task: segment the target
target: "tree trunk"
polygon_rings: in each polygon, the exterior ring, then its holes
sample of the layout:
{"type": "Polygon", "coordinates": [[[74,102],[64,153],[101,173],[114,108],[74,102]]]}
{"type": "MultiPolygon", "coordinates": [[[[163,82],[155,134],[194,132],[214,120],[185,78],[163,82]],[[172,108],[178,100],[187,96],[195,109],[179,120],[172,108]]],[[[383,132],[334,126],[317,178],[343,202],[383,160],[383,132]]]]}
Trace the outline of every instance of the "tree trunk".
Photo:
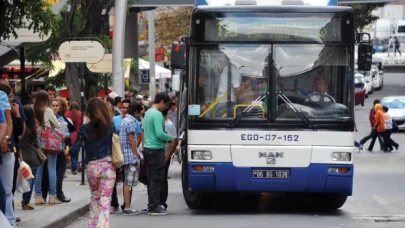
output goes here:
{"type": "Polygon", "coordinates": [[[81,107],[81,91],[80,78],[78,74],[78,70],[77,63],[66,63],[65,76],[65,83],[69,93],[70,101],[71,102],[76,102],[80,105],[78,106],[81,107]]]}

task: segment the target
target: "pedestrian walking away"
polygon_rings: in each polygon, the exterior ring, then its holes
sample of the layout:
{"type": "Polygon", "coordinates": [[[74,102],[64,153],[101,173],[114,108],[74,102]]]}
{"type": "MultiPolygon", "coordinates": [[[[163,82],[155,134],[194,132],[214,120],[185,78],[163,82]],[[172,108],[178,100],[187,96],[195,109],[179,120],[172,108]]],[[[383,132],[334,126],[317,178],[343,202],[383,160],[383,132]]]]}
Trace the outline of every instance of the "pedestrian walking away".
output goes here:
{"type": "Polygon", "coordinates": [[[176,138],[164,132],[164,119],[161,112],[167,108],[167,105],[170,100],[169,96],[164,93],[158,93],[155,98],[152,106],[145,114],[142,127],[144,132],[144,149],[143,153],[145,161],[147,176],[148,200],[148,215],[166,215],[168,214],[166,210],[162,208],[160,195],[164,185],[165,165],[165,153],[164,149],[167,142],[175,142],[176,138]]]}
{"type": "Polygon", "coordinates": [[[76,156],[79,152],[83,142],[85,142],[86,162],[88,162],[87,171],[87,177],[91,193],[89,228],[97,228],[101,227],[105,228],[109,228],[110,215],[111,197],[116,177],[115,167],[112,163],[112,147],[113,125],[112,119],[113,113],[110,107],[99,98],[92,98],[87,105],[87,115],[89,119],[89,122],[81,126],[78,135],[76,142],[72,146],[69,151],[71,156],[76,156]]]}

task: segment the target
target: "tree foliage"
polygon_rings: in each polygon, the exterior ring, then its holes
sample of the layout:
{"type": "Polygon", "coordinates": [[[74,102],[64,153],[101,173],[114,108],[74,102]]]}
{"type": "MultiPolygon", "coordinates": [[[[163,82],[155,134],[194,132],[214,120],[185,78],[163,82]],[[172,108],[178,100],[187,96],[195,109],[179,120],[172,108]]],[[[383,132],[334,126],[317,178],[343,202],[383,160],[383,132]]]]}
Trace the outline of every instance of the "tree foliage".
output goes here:
{"type": "MultiPolygon", "coordinates": [[[[70,0],[64,7],[55,21],[52,34],[49,40],[43,44],[28,48],[27,53],[27,60],[31,62],[41,62],[50,69],[52,68],[52,60],[49,55],[52,53],[57,53],[60,44],[68,40],[86,37],[100,40],[107,52],[111,52],[112,48],[112,40],[107,36],[109,17],[108,13],[114,5],[114,0],[70,0]]],[[[66,67],[64,71],[60,72],[56,77],[48,79],[48,82],[58,86],[66,85],[69,92],[70,100],[80,103],[80,77],[77,63],[66,63],[66,67]]],[[[84,77],[85,83],[85,94],[86,98],[94,97],[103,85],[103,79],[102,74],[92,73],[85,67],[84,77]]]]}
{"type": "MultiPolygon", "coordinates": [[[[191,7],[158,7],[156,10],[155,29],[156,47],[166,47],[170,46],[172,42],[177,41],[179,37],[183,35],[187,35],[189,32],[191,16],[193,8],[191,7]]],[[[141,39],[148,40],[148,28],[141,35],[141,39]]],[[[142,16],[146,22],[144,26],[148,26],[147,15],[143,14],[142,16]]]]}
{"type": "Polygon", "coordinates": [[[373,15],[372,12],[377,9],[384,6],[387,3],[369,3],[365,4],[364,3],[360,4],[348,4],[348,6],[352,7],[354,11],[354,16],[355,30],[358,31],[363,31],[364,28],[368,25],[378,20],[380,16],[373,15]]]}
{"type": "Polygon", "coordinates": [[[10,36],[18,37],[16,31],[17,30],[23,28],[27,28],[32,30],[37,33],[41,36],[48,34],[52,30],[52,26],[55,15],[49,5],[45,0],[0,0],[0,34],[3,40],[7,40],[10,36]]]}

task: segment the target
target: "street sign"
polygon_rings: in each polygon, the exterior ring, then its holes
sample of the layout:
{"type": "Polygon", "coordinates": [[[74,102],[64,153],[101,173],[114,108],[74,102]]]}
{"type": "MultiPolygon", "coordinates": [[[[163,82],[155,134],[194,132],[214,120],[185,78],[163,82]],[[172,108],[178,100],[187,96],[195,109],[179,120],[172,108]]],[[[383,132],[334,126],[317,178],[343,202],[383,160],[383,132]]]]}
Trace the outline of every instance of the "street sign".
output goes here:
{"type": "Polygon", "coordinates": [[[84,40],[80,41],[67,41],[61,44],[59,48],[59,54],[62,61],[67,62],[73,62],[98,63],[104,58],[105,50],[103,46],[100,42],[91,40],[84,40]]]}
{"type": "Polygon", "coordinates": [[[141,70],[141,83],[144,84],[149,84],[150,82],[150,80],[149,69],[145,70],[141,70]]]}

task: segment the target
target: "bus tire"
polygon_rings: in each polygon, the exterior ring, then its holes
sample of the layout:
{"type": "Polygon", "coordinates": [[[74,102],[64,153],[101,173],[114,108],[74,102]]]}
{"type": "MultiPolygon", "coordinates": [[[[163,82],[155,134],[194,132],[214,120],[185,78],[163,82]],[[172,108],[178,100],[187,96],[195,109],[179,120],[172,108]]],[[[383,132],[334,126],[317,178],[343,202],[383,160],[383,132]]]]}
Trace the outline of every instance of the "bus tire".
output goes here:
{"type": "Polygon", "coordinates": [[[346,195],[339,193],[315,193],[311,196],[313,200],[313,201],[317,207],[327,209],[337,209],[343,206],[347,199],[347,195],[346,195]]]}
{"type": "Polygon", "coordinates": [[[199,193],[190,191],[188,185],[188,180],[187,163],[184,157],[183,156],[182,169],[182,185],[183,195],[186,203],[189,208],[193,210],[209,209],[212,208],[213,202],[213,198],[211,194],[205,193],[199,193]]]}

